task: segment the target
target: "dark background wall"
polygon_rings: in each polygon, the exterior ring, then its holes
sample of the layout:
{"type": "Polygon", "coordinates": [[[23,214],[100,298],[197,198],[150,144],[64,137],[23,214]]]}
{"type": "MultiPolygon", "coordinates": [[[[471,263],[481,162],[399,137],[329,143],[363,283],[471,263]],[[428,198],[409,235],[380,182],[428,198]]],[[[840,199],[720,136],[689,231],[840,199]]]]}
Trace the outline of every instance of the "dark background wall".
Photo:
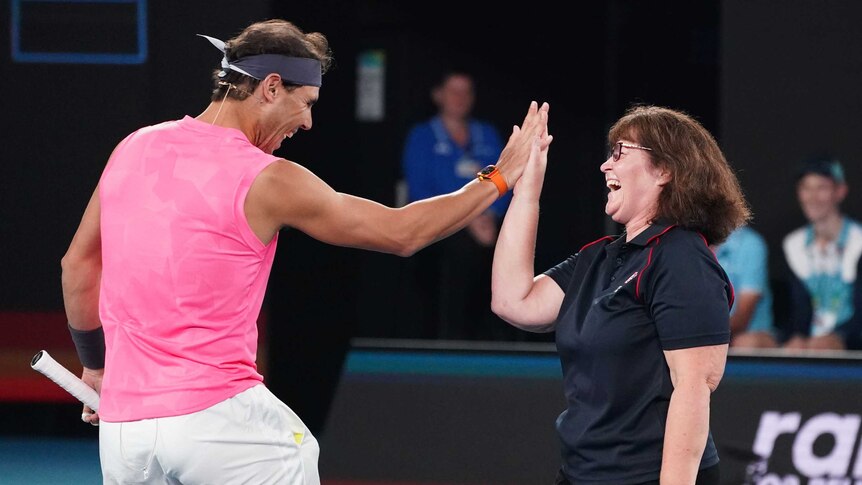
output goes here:
{"type": "MultiPolygon", "coordinates": [[[[149,56],[144,64],[123,66],[12,63],[8,36],[0,36],[0,72],[3,78],[0,225],[2,231],[0,311],[62,311],[58,266],[112,147],[126,134],[143,125],[201,112],[208,102],[210,73],[220,56],[197,32],[228,39],[252,21],[278,16],[329,36],[337,64],[325,77],[320,100],[314,109],[314,129],[290,140],[277,154],[305,165],[337,189],[394,205],[401,145],[408,126],[432,114],[428,91],[441,68],[452,63],[472,65],[478,84],[477,115],[493,121],[504,134],[521,121],[530,100],[551,102],[551,131],[555,136],[544,194],[535,267],[540,272],[602,234],[618,230],[603,215],[605,187],[598,166],[604,160],[606,128],[634,102],[661,104],[690,112],[718,137],[741,178],[757,217],[754,223],[772,242],[800,221],[786,164],[814,149],[834,149],[844,160],[851,183],[859,179],[854,117],[860,102],[856,86],[860,85],[859,36],[853,26],[862,8],[854,2],[755,1],[648,2],[619,0],[576,4],[574,15],[548,6],[515,10],[444,0],[424,5],[388,1],[317,1],[300,5],[270,1],[221,2],[149,0],[148,4],[149,56]],[[377,123],[355,120],[357,55],[368,49],[382,49],[386,55],[385,118],[377,123]]],[[[282,235],[266,303],[268,342],[268,384],[316,430],[323,426],[330,396],[351,336],[393,336],[410,323],[412,307],[403,297],[405,261],[393,256],[327,246],[288,229],[282,235]]],[[[8,1],[0,10],[0,26],[9,24],[8,1]]],[[[858,200],[851,189],[850,213],[858,212],[858,200]]]]}

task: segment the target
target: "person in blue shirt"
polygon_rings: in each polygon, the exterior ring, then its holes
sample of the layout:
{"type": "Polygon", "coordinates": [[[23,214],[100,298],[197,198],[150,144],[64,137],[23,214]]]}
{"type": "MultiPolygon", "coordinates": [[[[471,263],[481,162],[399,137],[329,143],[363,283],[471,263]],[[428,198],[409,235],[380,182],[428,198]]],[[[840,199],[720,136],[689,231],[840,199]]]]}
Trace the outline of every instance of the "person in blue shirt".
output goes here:
{"type": "Polygon", "coordinates": [[[743,348],[758,347],[775,347],[778,336],[773,323],[773,301],[768,274],[768,251],[766,242],[760,234],[748,225],[743,225],[730,234],[725,242],[714,247],[717,259],[728,275],[734,289],[735,297],[730,317],[731,336],[731,346],[743,348]]]}
{"type": "MultiPolygon", "coordinates": [[[[402,169],[410,202],[454,191],[476,177],[478,172],[498,159],[503,146],[500,134],[490,122],[471,117],[476,97],[473,77],[463,70],[446,71],[430,93],[438,111],[433,117],[415,125],[408,132],[403,150],[402,169]]],[[[445,339],[506,339],[512,335],[488,308],[490,299],[490,265],[500,223],[511,199],[511,194],[505,194],[465,228],[424,253],[425,261],[416,265],[418,277],[432,294],[437,308],[435,337],[445,339]]]]}

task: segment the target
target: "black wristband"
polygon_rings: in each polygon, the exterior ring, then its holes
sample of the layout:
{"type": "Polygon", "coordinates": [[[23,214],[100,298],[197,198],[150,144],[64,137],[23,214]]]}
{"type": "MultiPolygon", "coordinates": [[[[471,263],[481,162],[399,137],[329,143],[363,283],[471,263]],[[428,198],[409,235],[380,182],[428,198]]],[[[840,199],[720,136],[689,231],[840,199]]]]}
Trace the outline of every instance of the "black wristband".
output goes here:
{"type": "Polygon", "coordinates": [[[105,361],[105,348],[104,335],[102,327],[92,330],[87,331],[74,329],[71,325],[68,325],[69,330],[76,348],[80,361],[84,367],[91,369],[103,369],[105,361]]]}

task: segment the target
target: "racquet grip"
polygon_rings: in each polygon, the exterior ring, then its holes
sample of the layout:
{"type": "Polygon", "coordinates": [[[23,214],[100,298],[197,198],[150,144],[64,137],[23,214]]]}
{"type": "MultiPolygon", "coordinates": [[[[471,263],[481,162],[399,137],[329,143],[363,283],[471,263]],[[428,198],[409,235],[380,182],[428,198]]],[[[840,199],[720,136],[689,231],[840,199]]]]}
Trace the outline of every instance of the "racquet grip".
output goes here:
{"type": "Polygon", "coordinates": [[[35,355],[31,361],[31,367],[46,376],[94,411],[98,411],[99,401],[99,395],[95,390],[83,382],[79,377],[75,375],[51,357],[47,351],[41,350],[35,355]]]}

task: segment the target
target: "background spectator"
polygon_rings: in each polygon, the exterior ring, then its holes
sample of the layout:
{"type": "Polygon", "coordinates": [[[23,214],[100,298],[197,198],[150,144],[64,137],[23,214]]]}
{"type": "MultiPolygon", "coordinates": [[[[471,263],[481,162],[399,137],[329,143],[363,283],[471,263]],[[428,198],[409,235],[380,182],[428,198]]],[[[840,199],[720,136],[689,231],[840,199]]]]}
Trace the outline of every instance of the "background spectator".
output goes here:
{"type": "Polygon", "coordinates": [[[843,169],[839,161],[826,157],[805,162],[799,172],[797,180],[797,194],[800,206],[808,224],[789,233],[783,240],[783,252],[786,265],[790,307],[789,311],[790,337],[784,347],[800,349],[860,349],[860,342],[862,291],[858,279],[860,257],[862,253],[862,227],[858,222],[844,214],[840,207],[848,192],[843,169]]]}
{"type": "MultiPolygon", "coordinates": [[[[416,255],[414,274],[418,279],[418,286],[431,300],[430,318],[434,336],[444,339],[505,339],[515,333],[490,311],[490,265],[501,219],[512,197],[508,193],[461,231],[416,255]]],[[[430,93],[438,112],[429,119],[410,128],[403,151],[402,166],[410,202],[456,190],[474,178],[481,169],[497,160],[502,148],[501,138],[496,128],[489,122],[471,117],[476,98],[473,77],[462,70],[451,70],[444,73],[430,93]]]]}
{"type": "Polygon", "coordinates": [[[716,256],[727,274],[734,288],[735,297],[730,317],[731,335],[731,347],[776,347],[776,332],[773,325],[772,296],[768,274],[768,248],[763,236],[748,225],[744,225],[732,232],[725,242],[715,247],[716,256]]]}

